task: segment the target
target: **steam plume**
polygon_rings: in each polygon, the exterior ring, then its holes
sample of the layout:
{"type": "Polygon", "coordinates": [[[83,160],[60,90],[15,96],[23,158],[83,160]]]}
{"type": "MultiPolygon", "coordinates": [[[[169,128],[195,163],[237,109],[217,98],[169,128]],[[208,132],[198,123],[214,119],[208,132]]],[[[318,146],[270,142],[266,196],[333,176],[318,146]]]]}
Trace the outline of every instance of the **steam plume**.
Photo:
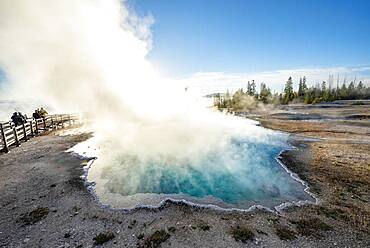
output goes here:
{"type": "MultiPolygon", "coordinates": [[[[160,78],[145,57],[150,47],[150,36],[149,27],[152,22],[151,18],[141,19],[130,12],[125,4],[117,0],[34,0],[30,1],[14,0],[1,0],[0,5],[0,67],[5,71],[8,81],[6,92],[2,97],[9,96],[24,98],[30,97],[45,101],[61,111],[80,111],[94,119],[97,142],[107,166],[112,166],[124,174],[123,168],[146,164],[152,161],[181,166],[188,165],[197,166],[202,159],[211,153],[219,152],[227,150],[234,136],[245,137],[250,143],[275,145],[281,142],[281,137],[275,138],[273,133],[256,126],[250,121],[241,121],[236,118],[228,118],[198,107],[196,103],[180,83],[173,80],[160,78]],[[129,162],[117,162],[121,157],[132,158],[129,162]]],[[[233,163],[229,163],[226,169],[235,170],[233,163]]],[[[130,186],[135,189],[141,180],[130,186]]],[[[110,187],[121,187],[118,182],[110,187]]],[[[254,150],[252,146],[250,152],[252,158],[254,150]]],[[[228,157],[236,154],[226,152],[228,157]]],[[[100,172],[104,171],[104,166],[100,168],[100,172]]],[[[256,153],[258,157],[264,154],[256,153]]],[[[116,188],[110,191],[120,191],[116,188]]]]}

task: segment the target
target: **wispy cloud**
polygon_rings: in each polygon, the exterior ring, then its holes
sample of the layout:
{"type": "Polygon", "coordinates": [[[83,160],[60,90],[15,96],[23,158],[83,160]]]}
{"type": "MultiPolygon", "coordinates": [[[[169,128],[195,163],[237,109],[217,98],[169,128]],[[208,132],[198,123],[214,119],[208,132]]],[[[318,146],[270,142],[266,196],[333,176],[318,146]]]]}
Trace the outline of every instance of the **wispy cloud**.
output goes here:
{"type": "Polygon", "coordinates": [[[357,82],[361,80],[366,84],[370,86],[370,66],[344,66],[342,67],[312,68],[307,68],[284,70],[267,71],[255,73],[238,73],[216,72],[199,72],[194,74],[190,77],[182,80],[182,81],[190,87],[199,88],[202,93],[219,92],[223,92],[228,89],[232,91],[242,87],[245,88],[248,81],[255,80],[258,87],[261,82],[265,83],[274,91],[280,91],[283,89],[285,81],[291,76],[297,88],[300,77],[306,76],[308,85],[313,85],[329,79],[329,75],[333,75],[335,85],[336,83],[338,76],[341,84],[346,77],[347,82],[352,81],[356,78],[357,82]]]}

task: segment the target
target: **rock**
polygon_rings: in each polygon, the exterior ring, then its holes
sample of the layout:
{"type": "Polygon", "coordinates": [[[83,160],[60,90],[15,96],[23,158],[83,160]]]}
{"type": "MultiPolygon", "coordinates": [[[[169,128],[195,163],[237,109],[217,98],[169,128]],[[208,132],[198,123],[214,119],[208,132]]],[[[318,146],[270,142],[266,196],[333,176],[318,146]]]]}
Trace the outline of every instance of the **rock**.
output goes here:
{"type": "Polygon", "coordinates": [[[257,238],[256,238],[253,243],[256,245],[259,245],[260,244],[260,240],[257,238]]]}

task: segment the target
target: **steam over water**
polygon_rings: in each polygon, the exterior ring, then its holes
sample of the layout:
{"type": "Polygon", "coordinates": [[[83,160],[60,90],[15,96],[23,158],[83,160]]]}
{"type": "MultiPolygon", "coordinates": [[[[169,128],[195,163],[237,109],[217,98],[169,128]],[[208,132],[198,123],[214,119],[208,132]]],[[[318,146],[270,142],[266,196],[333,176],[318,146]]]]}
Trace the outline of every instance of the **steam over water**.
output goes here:
{"type": "MultiPolygon", "coordinates": [[[[307,199],[302,186],[288,175],[275,160],[275,156],[286,146],[286,136],[257,126],[253,122],[216,113],[199,106],[201,102],[193,89],[184,90],[187,86],[186,81],[162,78],[146,58],[151,46],[150,24],[154,23],[151,17],[139,18],[127,8],[125,1],[113,0],[34,0],[30,1],[14,0],[1,0],[0,5],[0,70],[5,73],[6,82],[1,82],[0,99],[29,98],[48,103],[49,109],[59,112],[81,112],[89,119],[95,136],[90,145],[98,158],[89,172],[89,180],[96,182],[96,191],[102,202],[121,207],[130,208],[141,204],[157,205],[166,198],[189,200],[194,203],[211,204],[227,208],[232,207],[246,208],[252,202],[263,202],[267,205],[272,205],[288,200],[307,199]]],[[[22,110],[35,108],[21,105],[22,110]]]]}
{"type": "MultiPolygon", "coordinates": [[[[256,126],[256,122],[234,118],[240,125],[244,125],[244,134],[240,131],[234,135],[225,130],[224,137],[219,137],[219,145],[208,144],[212,147],[201,155],[185,157],[162,155],[151,157],[141,157],[126,149],[116,152],[112,155],[107,155],[109,150],[114,149],[113,144],[109,142],[96,139],[87,142],[90,147],[99,147],[89,155],[97,155],[98,159],[93,164],[89,171],[88,181],[95,182],[94,189],[101,202],[116,207],[129,209],[139,206],[159,206],[162,201],[166,199],[185,201],[196,204],[228,208],[247,209],[253,205],[259,204],[269,207],[273,207],[286,202],[295,202],[313,199],[304,190],[304,186],[292,178],[275,159],[281,150],[287,148],[287,134],[272,131],[256,126]]],[[[75,150],[85,150],[86,144],[82,144],[75,150]]]]}

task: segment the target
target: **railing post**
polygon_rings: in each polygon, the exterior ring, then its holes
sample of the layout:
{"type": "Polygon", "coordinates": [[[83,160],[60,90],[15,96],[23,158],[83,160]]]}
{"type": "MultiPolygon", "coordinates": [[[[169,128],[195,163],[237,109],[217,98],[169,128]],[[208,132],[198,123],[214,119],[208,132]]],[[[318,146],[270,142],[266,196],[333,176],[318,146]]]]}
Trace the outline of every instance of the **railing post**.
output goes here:
{"type": "Polygon", "coordinates": [[[62,128],[64,128],[64,124],[63,115],[61,115],[61,118],[62,128]]]}
{"type": "Polygon", "coordinates": [[[44,129],[46,132],[46,122],[45,117],[42,117],[43,121],[44,129]]]}
{"type": "Polygon", "coordinates": [[[29,123],[30,123],[31,135],[33,138],[35,136],[33,128],[33,124],[32,121],[33,123],[32,119],[29,123]]]}
{"type": "Polygon", "coordinates": [[[37,119],[35,119],[36,135],[37,134],[39,133],[38,123],[37,119]]]}
{"type": "Polygon", "coordinates": [[[15,138],[15,142],[16,146],[19,146],[20,144],[18,137],[17,130],[16,131],[16,126],[14,126],[13,129],[14,136],[15,138]]]}
{"type": "Polygon", "coordinates": [[[4,127],[3,129],[3,124],[0,123],[1,136],[2,136],[4,147],[2,150],[7,153],[9,152],[9,149],[5,134],[4,127]]]}
{"type": "Polygon", "coordinates": [[[51,128],[54,129],[55,129],[54,125],[53,116],[52,114],[51,119],[51,128]]]}
{"type": "Polygon", "coordinates": [[[24,138],[24,140],[27,141],[28,140],[26,130],[25,125],[26,124],[22,123],[24,138]]]}

